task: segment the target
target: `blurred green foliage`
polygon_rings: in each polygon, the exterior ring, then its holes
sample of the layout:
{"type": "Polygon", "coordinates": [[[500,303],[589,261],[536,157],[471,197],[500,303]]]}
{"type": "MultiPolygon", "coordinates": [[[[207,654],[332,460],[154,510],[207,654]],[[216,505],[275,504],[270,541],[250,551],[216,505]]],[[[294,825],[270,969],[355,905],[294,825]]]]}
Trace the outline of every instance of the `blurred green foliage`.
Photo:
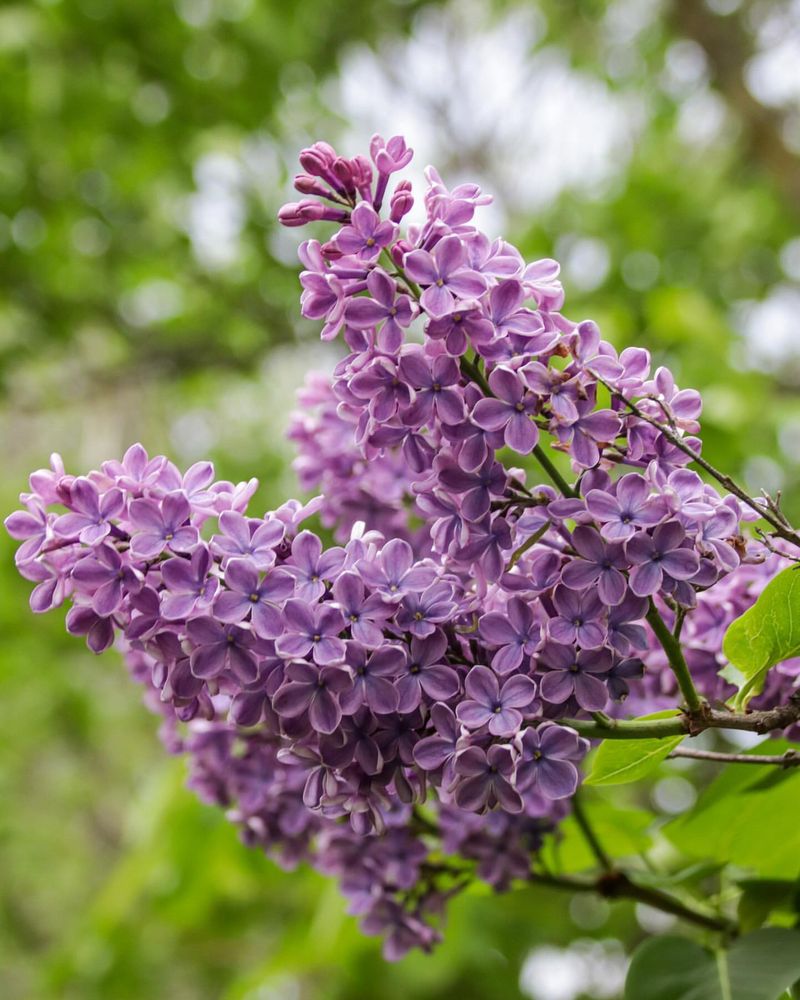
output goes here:
{"type": "MultiPolygon", "coordinates": [[[[418,30],[423,0],[176,0],[42,0],[0,6],[0,432],[6,462],[0,507],[9,511],[28,471],[58,448],[76,470],[119,451],[136,438],[185,462],[210,452],[222,477],[262,479],[257,506],[272,506],[295,490],[280,432],[304,368],[331,361],[297,317],[297,280],[273,213],[285,198],[295,150],[318,134],[334,142],[348,124],[327,88],[352,42],[370,44],[418,30]]],[[[185,791],[183,762],[166,758],[134,685],[113,655],[97,660],[64,632],[57,615],[35,620],[27,611],[27,585],[14,574],[10,541],[0,535],[0,705],[0,996],[12,1000],[174,1000],[343,1000],[517,997],[524,958],[539,943],[566,946],[577,937],[618,938],[629,948],[643,935],[631,909],[527,890],[496,898],[478,888],[454,903],[444,945],[432,958],[416,955],[387,968],[376,943],[361,937],[333,886],[307,870],[288,874],[239,844],[227,820],[185,791]]],[[[705,451],[718,466],[744,474],[753,487],[783,485],[788,512],[800,515],[798,354],[764,372],[755,348],[736,332],[734,303],[761,299],[793,279],[781,270],[784,248],[799,233],[800,209],[790,174],[797,157],[770,144],[763,129],[779,127],[773,111],[761,113],[734,83],[756,41],[757,3],[723,16],[702,3],[635,4],[597,0],[542,0],[540,45],[565,51],[573,67],[645,102],[646,119],[628,163],[602,192],[566,190],[532,218],[512,213],[510,236],[532,257],[601,248],[600,280],[579,282],[567,266],[568,315],[592,315],[618,347],[642,343],[705,397],[705,451]],[[671,70],[687,52],[700,61],[696,86],[724,102],[723,124],[711,140],[692,144],[684,136],[689,92],[671,70]],[[610,42],[608,24],[646,7],[652,12],[626,45],[610,42]],[[739,59],[732,72],[719,47],[739,59]]],[[[664,813],[664,798],[638,786],[613,796],[596,789],[588,802],[612,852],[635,854],[651,847],[654,813],[664,813]]],[[[655,847],[661,865],[717,890],[713,869],[685,869],[662,836],[655,847]]],[[[672,840],[702,860],[707,831],[673,821],[672,840]]],[[[554,862],[577,871],[588,861],[569,824],[554,862]]],[[[480,152],[445,146],[441,168],[467,173],[480,152]]],[[[682,782],[695,775],[670,762],[655,779],[682,782]]],[[[785,786],[761,793],[779,810],[789,805],[785,786]]],[[[446,15],[456,22],[473,15],[476,5],[456,3],[446,15]]],[[[499,22],[511,15],[512,1],[487,6],[499,22]]],[[[740,836],[731,829],[739,863],[751,863],[740,836]]],[[[392,134],[399,104],[387,110],[383,133],[392,134]]]]}

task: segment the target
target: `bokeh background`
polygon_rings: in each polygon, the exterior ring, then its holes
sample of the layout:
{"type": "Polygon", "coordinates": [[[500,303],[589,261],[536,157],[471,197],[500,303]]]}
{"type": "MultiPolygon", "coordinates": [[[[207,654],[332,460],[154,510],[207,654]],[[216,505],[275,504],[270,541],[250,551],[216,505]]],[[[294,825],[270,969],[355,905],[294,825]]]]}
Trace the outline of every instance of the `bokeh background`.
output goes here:
{"type": "MultiPolygon", "coordinates": [[[[800,7],[798,0],[538,0],[521,3],[472,0],[27,0],[0,6],[0,509],[10,511],[27,475],[57,449],[75,472],[121,452],[136,439],[184,464],[211,455],[222,477],[261,479],[255,510],[297,493],[282,429],[305,370],[333,366],[335,355],[297,315],[296,232],[278,231],[275,210],[288,197],[296,150],[322,136],[353,156],[373,132],[405,133],[418,152],[415,169],[434,161],[448,182],[476,178],[498,197],[483,219],[491,231],[517,241],[530,258],[552,254],[562,262],[571,318],[594,317],[617,347],[640,343],[705,396],[705,452],[755,487],[782,488],[789,512],[800,513],[800,7]]],[[[136,690],[114,653],[97,659],[64,634],[59,614],[34,620],[5,535],[0,536],[0,992],[4,1000],[356,1000],[422,998],[569,1000],[618,997],[627,952],[655,924],[648,911],[526,890],[498,898],[477,889],[454,903],[445,943],[435,955],[384,966],[376,942],[361,937],[333,886],[305,870],[288,875],[240,844],[224,817],[186,792],[183,761],[167,758],[136,690]]],[[[633,850],[639,815],[682,811],[695,792],[677,769],[628,803],[633,850]]]]}

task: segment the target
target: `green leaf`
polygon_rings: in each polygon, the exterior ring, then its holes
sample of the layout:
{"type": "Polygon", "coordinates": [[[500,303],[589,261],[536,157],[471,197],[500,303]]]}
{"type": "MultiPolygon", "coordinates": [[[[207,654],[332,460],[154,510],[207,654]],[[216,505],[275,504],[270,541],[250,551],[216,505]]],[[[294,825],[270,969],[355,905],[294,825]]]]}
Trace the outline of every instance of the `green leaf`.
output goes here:
{"type": "MultiPolygon", "coordinates": [[[[585,782],[589,785],[614,785],[636,781],[657,767],[684,738],[684,733],[680,735],[658,739],[605,740],[594,755],[592,769],[585,782]]],[[[642,717],[636,721],[670,718],[680,714],[675,710],[667,710],[642,717]]]]}
{"type": "Polygon", "coordinates": [[[800,653],[800,574],[797,566],[791,566],[772,579],[752,607],[730,624],[723,641],[723,652],[734,668],[725,675],[740,687],[734,703],[737,708],[743,708],[752,697],[761,692],[767,671],[774,665],[800,653]]]}
{"type": "Polygon", "coordinates": [[[647,940],[634,954],[626,981],[625,1000],[744,1000],[777,1000],[800,976],[800,935],[797,931],[778,928],[768,928],[753,932],[737,940],[729,951],[715,954],[684,938],[668,936],[647,940]]]}
{"type": "MultiPolygon", "coordinates": [[[[662,830],[667,838],[689,858],[708,860],[709,845],[713,845],[715,860],[734,863],[767,877],[786,878],[800,873],[800,783],[795,773],[778,783],[763,780],[776,770],[772,765],[742,765],[725,769],[703,793],[691,811],[669,822],[662,830]]],[[[791,746],[785,741],[767,741],[771,751],[781,752],[791,746]]],[[[764,752],[763,744],[745,752],[764,752]]]]}
{"type": "Polygon", "coordinates": [[[771,913],[777,910],[787,912],[796,912],[800,887],[796,880],[773,879],[742,879],[737,882],[742,891],[738,906],[738,916],[741,927],[744,931],[755,929],[763,925],[771,913]]]}

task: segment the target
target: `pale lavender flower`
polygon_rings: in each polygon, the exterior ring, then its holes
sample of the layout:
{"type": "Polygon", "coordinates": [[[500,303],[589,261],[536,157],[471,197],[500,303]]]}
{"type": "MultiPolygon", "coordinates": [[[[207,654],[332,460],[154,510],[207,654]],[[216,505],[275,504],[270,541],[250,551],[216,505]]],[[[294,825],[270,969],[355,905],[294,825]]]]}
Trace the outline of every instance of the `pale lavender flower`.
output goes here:
{"type": "Polygon", "coordinates": [[[334,547],[323,551],[321,540],[310,531],[304,530],[294,538],[291,548],[291,559],[286,564],[286,568],[297,580],[296,595],[302,601],[315,601],[326,592],[326,583],[337,576],[345,561],[345,553],[342,548],[334,547]]]}
{"type": "Polygon", "coordinates": [[[111,519],[120,516],[125,506],[125,498],[121,490],[113,488],[101,494],[94,482],[84,477],[78,477],[71,484],[69,491],[69,504],[73,511],[56,518],[53,525],[53,532],[63,538],[77,537],[84,545],[94,545],[103,540],[111,530],[111,519]]]}
{"type": "Polygon", "coordinates": [[[425,287],[420,300],[421,307],[432,317],[440,317],[453,310],[457,298],[468,299],[480,296],[486,290],[486,279],[479,273],[471,269],[468,264],[466,248],[457,235],[449,235],[440,240],[431,252],[416,249],[404,257],[404,268],[407,276],[425,287]]]}
{"type": "Polygon", "coordinates": [[[651,496],[651,487],[647,480],[634,472],[624,476],[617,482],[615,496],[603,490],[589,490],[586,496],[587,511],[602,525],[600,531],[604,538],[610,541],[622,541],[632,537],[638,529],[655,525],[665,517],[667,512],[665,502],[659,497],[651,496]]]}
{"type": "Polygon", "coordinates": [[[137,558],[151,560],[156,558],[166,549],[179,553],[190,552],[199,542],[198,530],[188,523],[191,512],[190,504],[183,493],[174,492],[166,495],[160,502],[144,498],[134,499],[130,505],[129,517],[133,529],[130,546],[132,554],[137,558]]]}

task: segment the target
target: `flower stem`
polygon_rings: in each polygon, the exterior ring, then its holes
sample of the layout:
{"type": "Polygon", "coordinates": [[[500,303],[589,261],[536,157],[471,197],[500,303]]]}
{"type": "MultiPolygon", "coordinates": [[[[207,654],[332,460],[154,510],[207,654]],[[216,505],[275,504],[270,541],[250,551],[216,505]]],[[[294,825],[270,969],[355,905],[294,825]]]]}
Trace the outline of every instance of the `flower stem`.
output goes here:
{"type": "Polygon", "coordinates": [[[679,641],[666,625],[651,597],[646,618],[667,656],[671,668],[676,677],[688,709],[690,713],[699,713],[702,709],[703,702],[694,684],[679,641]]]}
{"type": "Polygon", "coordinates": [[[572,800],[572,810],[574,818],[580,830],[591,850],[601,867],[607,871],[614,871],[613,861],[603,848],[593,828],[583,807],[580,797],[580,792],[576,792],[572,800]]]}
{"type": "Polygon", "coordinates": [[[547,473],[553,483],[565,497],[578,497],[578,492],[567,482],[553,463],[545,451],[537,444],[534,448],[532,453],[537,460],[547,473]]]}

